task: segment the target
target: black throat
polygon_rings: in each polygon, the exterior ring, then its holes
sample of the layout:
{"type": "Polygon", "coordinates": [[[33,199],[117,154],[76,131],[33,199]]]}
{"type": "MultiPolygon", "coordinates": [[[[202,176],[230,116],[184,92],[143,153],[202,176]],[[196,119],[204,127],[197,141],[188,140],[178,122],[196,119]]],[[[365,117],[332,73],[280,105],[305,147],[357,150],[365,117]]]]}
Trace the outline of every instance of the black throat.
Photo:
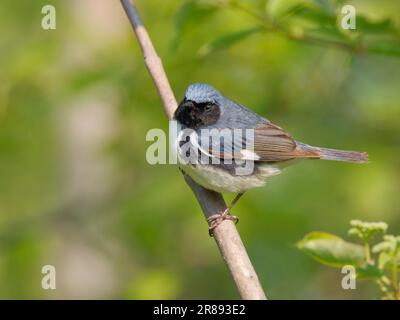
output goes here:
{"type": "Polygon", "coordinates": [[[201,127],[205,127],[213,124],[217,122],[220,116],[220,107],[215,103],[211,102],[207,102],[197,103],[193,101],[184,99],[180,104],[174,114],[174,118],[186,127],[190,128],[195,130],[201,127]]]}

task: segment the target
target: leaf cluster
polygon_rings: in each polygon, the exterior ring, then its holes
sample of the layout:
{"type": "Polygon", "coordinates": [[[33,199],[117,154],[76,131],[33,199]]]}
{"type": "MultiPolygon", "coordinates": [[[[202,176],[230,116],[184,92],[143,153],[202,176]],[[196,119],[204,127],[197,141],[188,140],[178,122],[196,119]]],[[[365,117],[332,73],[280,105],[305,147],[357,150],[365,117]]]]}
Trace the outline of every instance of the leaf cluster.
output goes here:
{"type": "Polygon", "coordinates": [[[358,220],[352,220],[350,223],[351,227],[348,232],[351,236],[359,238],[362,242],[362,244],[347,241],[336,235],[324,232],[312,232],[306,235],[304,238],[297,242],[297,247],[322,264],[334,267],[354,266],[356,273],[356,278],[360,280],[363,279],[373,281],[378,284],[384,299],[400,299],[398,273],[400,266],[400,236],[388,235],[383,235],[382,239],[371,247],[373,239],[379,234],[385,234],[388,226],[385,222],[366,222],[358,220]]]}

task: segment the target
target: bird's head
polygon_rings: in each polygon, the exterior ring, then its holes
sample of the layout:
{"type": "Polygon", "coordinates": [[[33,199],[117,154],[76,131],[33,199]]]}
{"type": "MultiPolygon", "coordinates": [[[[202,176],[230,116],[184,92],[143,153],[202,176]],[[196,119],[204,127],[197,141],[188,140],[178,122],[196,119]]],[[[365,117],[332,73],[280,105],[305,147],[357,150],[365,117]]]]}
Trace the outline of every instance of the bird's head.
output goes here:
{"type": "Polygon", "coordinates": [[[193,129],[197,129],[201,127],[211,125],[217,122],[220,116],[221,112],[219,103],[221,100],[222,95],[218,91],[208,84],[191,84],[188,88],[182,101],[175,112],[174,117],[175,119],[187,127],[193,129]]]}

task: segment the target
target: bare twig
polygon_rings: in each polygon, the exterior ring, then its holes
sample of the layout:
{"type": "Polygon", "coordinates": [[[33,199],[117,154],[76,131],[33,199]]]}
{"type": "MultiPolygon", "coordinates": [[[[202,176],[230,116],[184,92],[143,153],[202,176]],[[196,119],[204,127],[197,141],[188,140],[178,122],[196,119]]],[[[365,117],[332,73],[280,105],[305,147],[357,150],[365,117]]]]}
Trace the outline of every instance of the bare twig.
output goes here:
{"type": "MultiPolygon", "coordinates": [[[[224,220],[214,231],[214,237],[222,255],[232,275],[240,295],[244,299],[256,299],[261,300],[266,298],[256,273],[251,263],[237,230],[234,223],[228,220],[224,220]]],[[[141,21],[133,0],[120,0],[128,17],[135,33],[143,54],[146,66],[151,76],[163,103],[165,113],[170,121],[178,104],[177,103],[164,70],[162,63],[156,52],[149,36],[144,26],[141,21]]],[[[207,190],[197,184],[188,176],[184,175],[186,181],[191,188],[197,198],[206,218],[218,212],[222,212],[226,206],[221,194],[207,190]]]]}

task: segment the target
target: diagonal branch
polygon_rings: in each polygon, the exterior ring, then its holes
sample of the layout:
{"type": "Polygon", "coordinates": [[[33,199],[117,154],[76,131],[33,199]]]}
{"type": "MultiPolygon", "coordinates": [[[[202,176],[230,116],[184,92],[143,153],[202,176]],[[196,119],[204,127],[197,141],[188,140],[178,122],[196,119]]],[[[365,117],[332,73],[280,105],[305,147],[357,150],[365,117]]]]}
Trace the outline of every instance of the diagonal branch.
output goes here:
{"type": "MultiPolygon", "coordinates": [[[[256,273],[251,263],[236,227],[232,221],[225,220],[213,231],[216,242],[225,261],[232,275],[240,295],[242,299],[255,299],[262,300],[266,298],[256,273]]],[[[162,101],[167,118],[171,120],[174,112],[177,107],[177,103],[164,70],[161,60],[157,54],[150,38],[144,26],[141,21],[133,0],[121,0],[122,5],[129,19],[141,48],[145,63],[159,94],[162,101]]],[[[225,209],[226,205],[221,194],[205,189],[196,183],[188,176],[184,175],[185,180],[192,190],[196,197],[201,207],[206,218],[225,209]]]]}

